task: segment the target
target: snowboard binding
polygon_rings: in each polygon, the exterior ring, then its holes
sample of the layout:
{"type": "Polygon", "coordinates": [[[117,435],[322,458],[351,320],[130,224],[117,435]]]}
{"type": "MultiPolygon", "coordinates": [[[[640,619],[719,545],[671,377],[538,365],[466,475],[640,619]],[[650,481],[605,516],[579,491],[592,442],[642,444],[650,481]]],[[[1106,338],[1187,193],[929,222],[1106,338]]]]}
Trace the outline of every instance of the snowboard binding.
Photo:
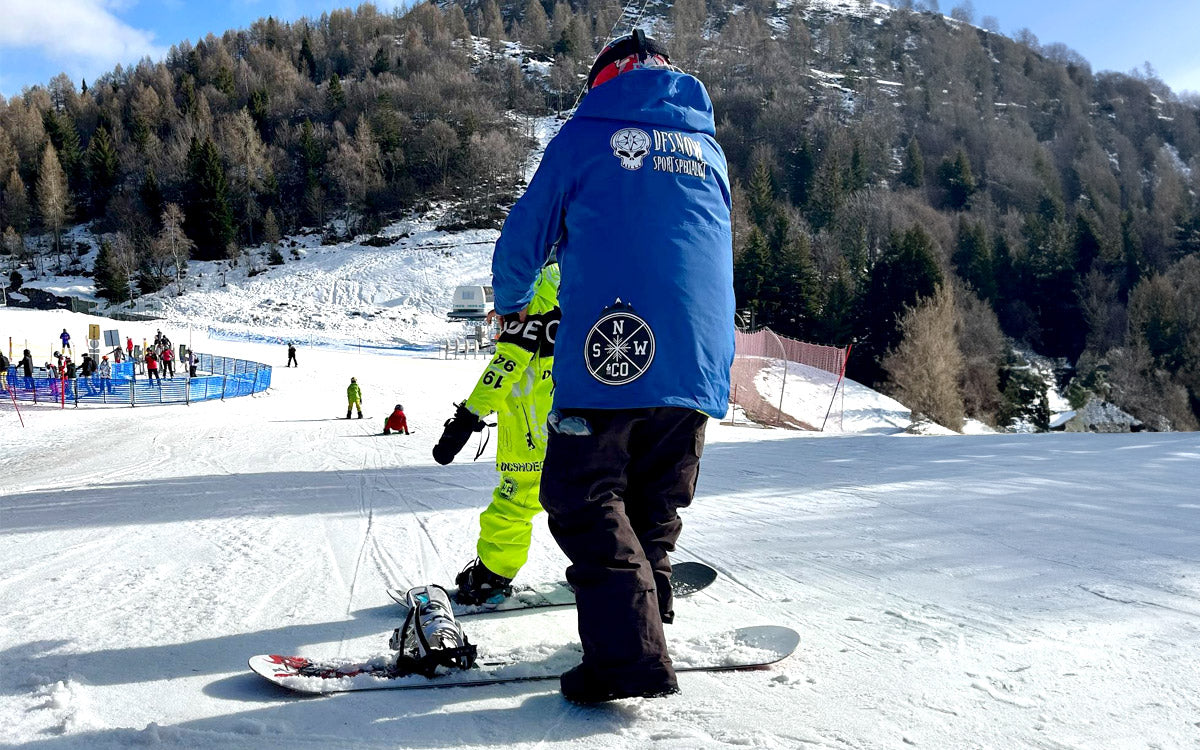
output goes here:
{"type": "Polygon", "coordinates": [[[445,589],[435,584],[415,587],[407,592],[406,601],[409,611],[402,627],[395,629],[389,642],[390,647],[399,652],[396,664],[397,670],[403,674],[419,673],[432,678],[439,668],[466,670],[474,667],[478,648],[469,642],[459,623],[455,620],[451,600],[445,589]]]}

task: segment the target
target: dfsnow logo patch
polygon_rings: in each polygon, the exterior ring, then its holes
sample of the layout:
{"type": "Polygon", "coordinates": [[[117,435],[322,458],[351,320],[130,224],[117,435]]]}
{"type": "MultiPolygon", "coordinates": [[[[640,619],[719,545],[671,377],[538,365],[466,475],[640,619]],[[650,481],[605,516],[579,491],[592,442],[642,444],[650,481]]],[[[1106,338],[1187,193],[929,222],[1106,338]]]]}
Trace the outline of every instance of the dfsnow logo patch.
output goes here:
{"type": "Polygon", "coordinates": [[[644,157],[649,153],[650,137],[645,131],[635,128],[625,128],[615,132],[610,141],[610,145],[614,154],[620,161],[621,166],[628,170],[637,170],[641,168],[644,157]]]}
{"type": "Polygon", "coordinates": [[[618,299],[614,305],[605,309],[586,337],[585,344],[585,362],[589,372],[596,380],[607,385],[620,386],[632,382],[646,372],[653,360],[655,352],[655,340],[653,332],[647,322],[635,313],[631,306],[624,304],[618,299]]]}

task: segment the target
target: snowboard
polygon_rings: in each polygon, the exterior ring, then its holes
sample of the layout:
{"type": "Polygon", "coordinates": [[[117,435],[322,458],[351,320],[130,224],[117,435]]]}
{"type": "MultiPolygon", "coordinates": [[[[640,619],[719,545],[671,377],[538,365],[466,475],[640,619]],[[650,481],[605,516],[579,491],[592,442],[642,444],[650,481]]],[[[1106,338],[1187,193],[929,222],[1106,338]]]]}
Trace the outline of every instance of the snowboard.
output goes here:
{"type": "MultiPolygon", "coordinates": [[[[515,586],[512,595],[493,604],[469,605],[454,603],[454,617],[542,608],[575,606],[575,597],[570,585],[564,581],[526,586],[515,586]]],[[[717,577],[717,571],[709,566],[698,562],[680,562],[672,566],[671,588],[675,597],[683,598],[703,590],[713,583],[717,577]]],[[[388,589],[387,594],[406,611],[405,596],[408,590],[388,589]]],[[[447,588],[453,599],[456,589],[447,588]]]]}
{"type": "MultiPolygon", "coordinates": [[[[435,688],[468,687],[554,680],[578,663],[581,653],[577,645],[557,650],[540,662],[516,658],[480,661],[473,669],[447,672],[431,677],[396,671],[394,654],[360,662],[330,660],[316,661],[297,656],[257,655],[248,659],[251,670],[267,680],[293,692],[319,694],[372,690],[415,690],[435,688]]],[[[680,641],[677,649],[672,648],[676,672],[719,672],[765,668],[790,656],[799,645],[799,634],[791,628],[772,625],[739,628],[714,635],[680,641]]]]}

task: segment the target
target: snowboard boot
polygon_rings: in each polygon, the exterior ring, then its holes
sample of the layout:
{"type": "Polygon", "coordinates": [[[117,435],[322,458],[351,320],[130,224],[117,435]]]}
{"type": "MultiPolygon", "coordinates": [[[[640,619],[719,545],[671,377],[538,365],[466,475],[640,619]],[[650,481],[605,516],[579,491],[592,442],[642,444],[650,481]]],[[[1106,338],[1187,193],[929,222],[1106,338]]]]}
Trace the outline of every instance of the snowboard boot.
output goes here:
{"type": "Polygon", "coordinates": [[[458,603],[467,605],[496,604],[512,594],[511,579],[500,576],[489,570],[477,557],[459,573],[455,580],[458,589],[454,597],[458,603]]]}
{"type": "Polygon", "coordinates": [[[362,419],[363,418],[363,414],[360,410],[358,413],[357,411],[357,417],[358,419],[362,419]]]}
{"type": "Polygon", "coordinates": [[[345,418],[349,420],[350,418],[351,420],[352,411],[350,410],[348,410],[345,418]]]}
{"type": "Polygon", "coordinates": [[[679,692],[677,680],[672,670],[659,664],[650,669],[620,673],[595,670],[582,663],[562,674],[560,678],[560,688],[564,699],[573,703],[587,705],[634,697],[651,698],[668,696],[679,692]]]}

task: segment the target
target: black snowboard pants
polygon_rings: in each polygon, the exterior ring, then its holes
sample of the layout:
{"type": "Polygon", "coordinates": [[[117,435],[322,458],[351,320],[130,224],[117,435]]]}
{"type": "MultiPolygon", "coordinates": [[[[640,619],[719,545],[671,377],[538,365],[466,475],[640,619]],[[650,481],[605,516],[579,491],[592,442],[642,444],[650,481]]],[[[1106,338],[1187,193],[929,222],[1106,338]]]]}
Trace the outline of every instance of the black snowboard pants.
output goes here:
{"type": "Polygon", "coordinates": [[[671,670],[662,624],[673,619],[669,558],[683,525],[676,510],[691,504],[697,480],[707,416],[680,406],[613,410],[561,408],[552,419],[541,483],[540,500],[548,515],[550,531],[572,564],[567,568],[567,580],[575,589],[584,666],[612,684],[636,684],[640,676],[671,670]]]}

